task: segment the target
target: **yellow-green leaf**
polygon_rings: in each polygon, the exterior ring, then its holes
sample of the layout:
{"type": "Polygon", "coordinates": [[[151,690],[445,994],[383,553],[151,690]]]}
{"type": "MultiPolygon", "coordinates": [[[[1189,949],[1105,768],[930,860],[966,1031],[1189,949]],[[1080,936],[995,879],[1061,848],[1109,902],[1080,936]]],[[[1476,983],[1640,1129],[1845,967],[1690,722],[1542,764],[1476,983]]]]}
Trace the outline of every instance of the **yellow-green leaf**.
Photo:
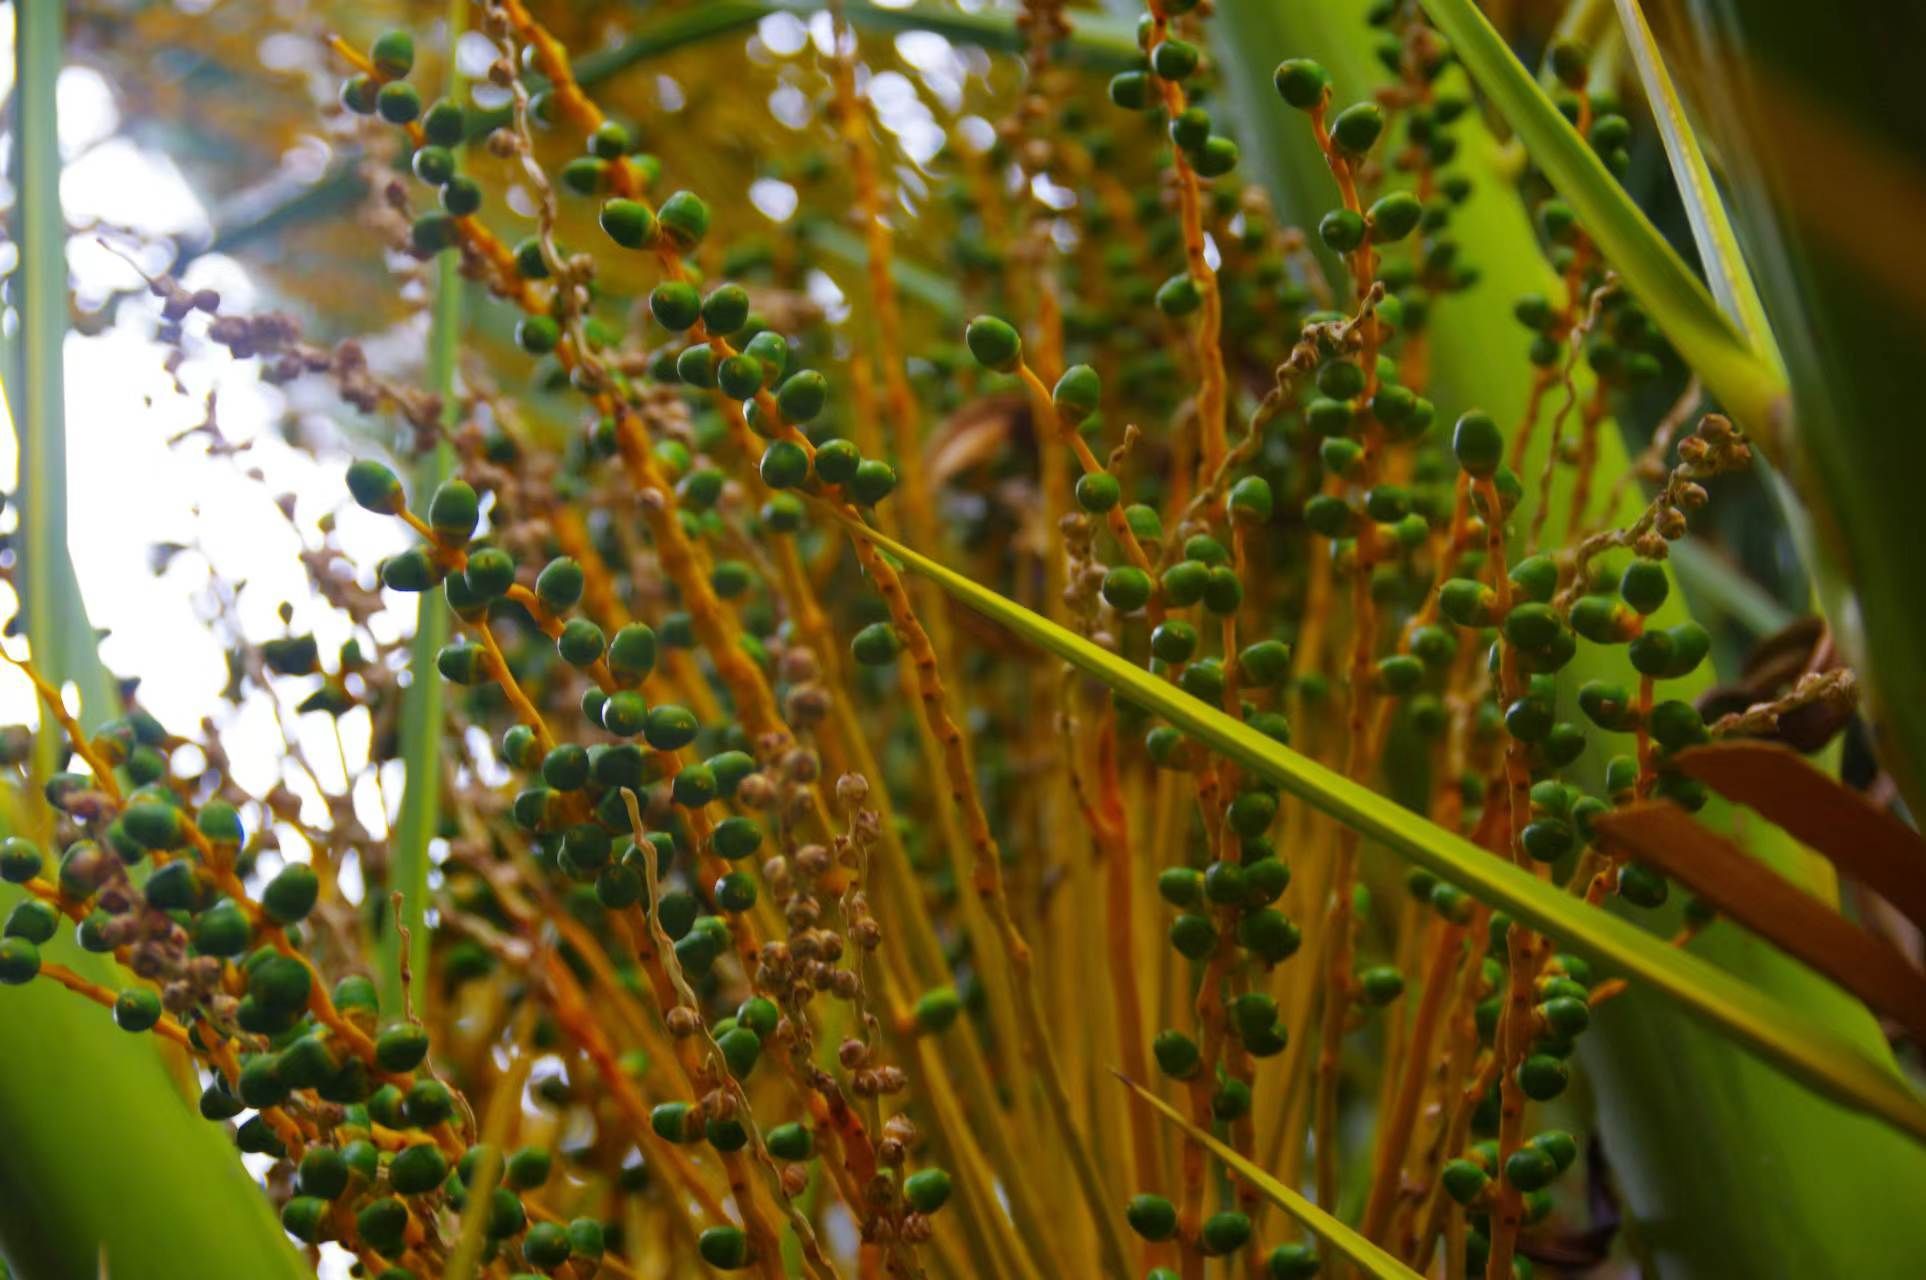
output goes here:
{"type": "Polygon", "coordinates": [[[1705,961],[1589,905],[1312,759],[1293,751],[1122,658],[854,520],[849,526],[971,608],[1057,656],[1310,805],[1591,959],[1655,991],[1823,1095],[1879,1118],[1926,1143],[1926,1105],[1903,1079],[1809,1015],[1747,986],[1705,961]]]}
{"type": "Polygon", "coordinates": [[[1642,9],[1641,0],[1616,0],[1625,41],[1662,139],[1706,275],[1717,301],[1760,357],[1778,369],[1782,364],[1756,287],[1694,128],[1689,120],[1642,9]]]}
{"type": "Polygon", "coordinates": [[[1777,448],[1774,426],[1786,395],[1785,375],[1757,354],[1722,313],[1707,290],[1614,179],[1591,147],[1581,138],[1471,0],[1421,0],[1426,13],[1450,41],[1460,61],[1518,135],[1530,155],[1673,346],[1732,415],[1771,452],[1777,448]]]}
{"type": "Polygon", "coordinates": [[[1272,1202],[1347,1257],[1366,1274],[1381,1280],[1418,1280],[1419,1274],[1323,1209],[1184,1117],[1180,1112],[1136,1082],[1120,1074],[1118,1078],[1143,1101],[1232,1168],[1243,1179],[1272,1202]]]}

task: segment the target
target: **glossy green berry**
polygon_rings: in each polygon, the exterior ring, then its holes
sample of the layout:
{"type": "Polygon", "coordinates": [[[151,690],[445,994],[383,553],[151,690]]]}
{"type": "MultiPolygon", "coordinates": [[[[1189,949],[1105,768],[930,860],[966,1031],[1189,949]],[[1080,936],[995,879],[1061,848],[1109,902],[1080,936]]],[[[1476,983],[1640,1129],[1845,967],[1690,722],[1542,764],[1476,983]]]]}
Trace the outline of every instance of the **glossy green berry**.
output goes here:
{"type": "Polygon", "coordinates": [[[442,570],[423,548],[417,547],[401,553],[381,563],[379,574],[383,585],[391,590],[406,593],[418,593],[430,590],[442,580],[442,570]]]}
{"type": "Polygon", "coordinates": [[[442,647],[436,654],[436,667],[442,677],[457,685],[471,686],[481,683],[489,677],[488,657],[485,650],[480,646],[459,641],[442,647]]]}
{"type": "Polygon", "coordinates": [[[1669,888],[1663,876],[1648,865],[1629,861],[1619,868],[1617,890],[1620,896],[1634,905],[1646,908],[1655,908],[1663,904],[1669,895],[1669,888]]]}
{"type": "Polygon", "coordinates": [[[1328,212],[1320,219],[1317,229],[1320,238],[1328,248],[1337,253],[1349,253],[1359,248],[1366,240],[1367,226],[1362,216],[1350,209],[1335,209],[1328,212]]]}
{"type": "Polygon", "coordinates": [[[618,197],[607,201],[602,205],[598,220],[603,231],[619,246],[631,249],[645,248],[653,243],[657,234],[657,221],[655,213],[645,204],[636,200],[618,197]]]}
{"type": "Polygon", "coordinates": [[[389,1165],[389,1182],[394,1191],[404,1195],[418,1195],[438,1189],[446,1177],[449,1168],[446,1158],[436,1144],[424,1142],[407,1147],[396,1154],[389,1165]]]}
{"type": "Polygon", "coordinates": [[[1528,1145],[1537,1149],[1550,1157],[1557,1172],[1562,1173],[1574,1163],[1579,1153],[1577,1142],[1570,1133],[1560,1130],[1546,1130],[1535,1135],[1528,1141],[1528,1145]]]}
{"type": "Polygon", "coordinates": [[[1202,877],[1194,868],[1172,867],[1161,872],[1158,879],[1159,894],[1166,902],[1179,907],[1191,907],[1200,900],[1202,892],[1202,877]]]}
{"type": "Polygon", "coordinates": [[[672,1143],[681,1144],[693,1141],[696,1133],[697,1115],[689,1103],[677,1101],[658,1104],[650,1110],[650,1127],[657,1136],[672,1143]]]}
{"type": "Polygon", "coordinates": [[[1218,860],[1205,869],[1203,881],[1204,897],[1213,904],[1220,906],[1239,905],[1244,899],[1246,891],[1242,866],[1232,861],[1218,860]]]}
{"type": "Polygon", "coordinates": [[[1315,1250],[1307,1245],[1294,1243],[1277,1246],[1266,1258],[1264,1275],[1267,1280],[1310,1280],[1318,1274],[1320,1269],[1320,1260],[1315,1250]]]}
{"type": "Polygon", "coordinates": [[[1197,46],[1179,39],[1167,38],[1158,43],[1150,52],[1151,69],[1159,78],[1172,81],[1183,81],[1196,71],[1201,58],[1201,52],[1197,46]]]}
{"type": "Polygon", "coordinates": [[[234,903],[225,901],[212,906],[195,918],[192,933],[195,948],[200,954],[227,957],[238,955],[245,951],[251,939],[252,930],[247,917],[234,903]]]}
{"type": "Polygon", "coordinates": [[[1201,561],[1184,560],[1164,571],[1160,581],[1166,603],[1172,608],[1184,608],[1200,602],[1209,583],[1210,568],[1201,561]]]}
{"type": "Polygon", "coordinates": [[[149,1030],[158,1023],[163,1011],[159,994],[150,988],[141,987],[124,989],[114,1003],[112,1012],[115,1023],[122,1030],[135,1033],[149,1030]]]}
{"type": "Polygon", "coordinates": [[[1554,863],[1572,851],[1576,843],[1575,833],[1568,823],[1555,819],[1541,819],[1527,824],[1520,833],[1520,842],[1528,856],[1537,862],[1554,863]]]}
{"type": "Polygon", "coordinates": [[[325,1200],[309,1195],[297,1195],[289,1198],[282,1208],[280,1218],[281,1224],[287,1233],[307,1243],[315,1243],[323,1239],[329,1207],[325,1200]]]}
{"type": "Polygon", "coordinates": [[[1663,674],[1668,678],[1677,678],[1691,674],[1709,654],[1711,641],[1709,632],[1697,622],[1687,621],[1666,629],[1664,633],[1670,641],[1672,652],[1663,674]]]}
{"type": "Polygon", "coordinates": [[[824,443],[815,451],[814,466],[818,480],[827,485],[843,485],[852,480],[863,461],[860,452],[854,444],[846,440],[834,439],[824,443]]]}
{"type": "Polygon", "coordinates": [[[405,82],[396,81],[382,85],[376,96],[376,112],[387,122],[395,124],[406,124],[413,121],[421,114],[422,106],[419,92],[405,82]]]}
{"type": "Polygon", "coordinates": [[[1679,700],[1667,700],[1654,705],[1646,721],[1652,738],[1668,752],[1708,740],[1708,735],[1701,715],[1693,705],[1679,700]]]}
{"type": "Polygon", "coordinates": [[[300,1194],[326,1201],[338,1198],[347,1188],[350,1170],[341,1150],[337,1147],[317,1145],[309,1147],[302,1157],[297,1170],[296,1185],[300,1194]]]}
{"type": "Polygon", "coordinates": [[[1232,486],[1229,496],[1230,512],[1235,519],[1251,524],[1263,524],[1271,520],[1274,508],[1273,492],[1270,483],[1261,476],[1251,475],[1240,479],[1232,486]]]}
{"type": "Polygon", "coordinates": [[[1280,963],[1296,953],[1302,942],[1301,930],[1276,909],[1266,908],[1248,914],[1237,924],[1236,937],[1239,944],[1266,964],[1280,963]]]}
{"type": "Polygon", "coordinates": [[[375,112],[379,84],[374,78],[364,75],[355,75],[344,81],[339,89],[339,100],[346,109],[358,115],[371,115],[375,112]]]}
{"type": "Polygon", "coordinates": [[[1548,1185],[1557,1176],[1558,1170],[1553,1158],[1540,1149],[1527,1145],[1517,1149],[1505,1160],[1503,1172],[1506,1181],[1521,1191],[1529,1192],[1538,1190],[1548,1185]]]}
{"type": "Polygon", "coordinates": [[[452,179],[456,172],[456,163],[453,155],[445,146],[427,145],[416,150],[411,161],[411,169],[420,180],[434,186],[441,186],[452,179]]]}
{"type": "Polygon", "coordinates": [[[483,192],[478,182],[466,176],[456,175],[443,185],[439,194],[439,201],[442,207],[450,216],[458,218],[471,216],[480,210],[483,200],[483,192]]]}
{"type": "Polygon", "coordinates": [[[261,904],[266,914],[277,923],[285,925],[302,921],[314,907],[319,892],[319,881],[312,867],[306,864],[295,863],[286,867],[274,877],[263,890],[261,904]]]}
{"type": "Polygon", "coordinates": [[[565,624],[556,642],[558,654],[571,665],[580,668],[590,667],[604,656],[605,645],[604,634],[599,626],[586,618],[574,618],[565,624]]]}
{"type": "Polygon", "coordinates": [[[527,1224],[527,1212],[521,1200],[509,1187],[497,1186],[490,1199],[489,1213],[486,1225],[486,1234],[492,1239],[504,1239],[519,1234],[527,1224]]]}
{"type": "Polygon", "coordinates": [[[694,740],[699,727],[695,715],[684,707],[670,704],[660,704],[649,709],[642,729],[649,745],[660,751],[673,751],[687,745],[694,740]]]}
{"type": "Polygon", "coordinates": [[[864,459],[856,468],[848,483],[848,491],[854,502],[864,506],[872,506],[886,498],[895,488],[897,476],[894,470],[889,464],[877,459],[864,459]]]}
{"type": "Polygon", "coordinates": [[[1107,571],[1101,583],[1100,592],[1105,602],[1122,614],[1134,613],[1148,603],[1152,593],[1152,585],[1148,574],[1133,566],[1116,566],[1107,571]]]}
{"type": "Polygon", "coordinates": [[[789,348],[787,340],[780,334],[772,330],[764,330],[751,338],[744,348],[744,354],[756,362],[760,373],[762,386],[771,387],[781,378],[787,367],[789,348]]]}
{"type": "Polygon", "coordinates": [[[1393,192],[1382,197],[1373,203],[1367,211],[1366,218],[1372,240],[1377,243],[1391,243],[1401,240],[1416,229],[1424,213],[1424,206],[1409,192],[1393,192]]]}
{"type": "Polygon", "coordinates": [[[658,211],[658,219],[662,230],[676,246],[686,251],[694,247],[706,236],[710,223],[710,213],[707,206],[699,197],[688,191],[678,191],[663,202],[658,211]]]}
{"type": "Polygon", "coordinates": [[[1483,1193],[1490,1181],[1489,1175],[1481,1165],[1470,1159],[1458,1158],[1447,1162],[1440,1171],[1441,1182],[1447,1194],[1458,1204],[1468,1206],[1476,1202],[1483,1193]]]}
{"type": "Polygon", "coordinates": [[[771,1154],[778,1159],[790,1162],[799,1162],[811,1158],[814,1153],[813,1135],[807,1127],[798,1123],[788,1123],[770,1129],[765,1136],[765,1143],[771,1154]]]}
{"type": "Polygon", "coordinates": [[[384,80],[395,80],[407,76],[413,68],[415,54],[412,36],[407,31],[395,29],[385,32],[372,43],[369,53],[370,61],[384,80]]]}
{"type": "Polygon", "coordinates": [[[747,1237],[742,1230],[731,1226],[706,1228],[698,1238],[698,1252],[705,1263],[720,1270],[740,1270],[748,1266],[751,1260],[751,1252],[747,1237]]]}
{"type": "Polygon", "coordinates": [[[1088,472],[1078,478],[1075,487],[1075,495],[1080,508],[1090,514],[1104,514],[1115,508],[1121,500],[1121,485],[1113,474],[1106,471],[1088,472]]]}
{"type": "Polygon", "coordinates": [[[1194,313],[1203,304],[1203,293],[1199,282],[1187,273],[1169,277],[1157,290],[1154,296],[1154,303],[1158,310],[1167,317],[1178,318],[1194,313]]]}
{"type": "Polygon", "coordinates": [[[536,1222],[529,1227],[521,1242],[523,1256],[530,1265],[550,1270],[569,1261],[572,1251],[568,1232],[560,1223],[536,1222]]]}
{"type": "Polygon", "coordinates": [[[1334,118],[1330,130],[1332,139],[1340,149],[1354,156],[1359,155],[1369,150],[1383,132],[1384,120],[1382,111],[1375,102],[1360,102],[1346,108],[1334,118]]]}
{"type": "Polygon", "coordinates": [[[1627,604],[1642,615],[1649,615],[1657,611],[1664,603],[1669,593],[1669,578],[1662,562],[1636,558],[1626,566],[1620,582],[1620,594],[1627,604]]]}
{"type": "Polygon", "coordinates": [[[1241,153],[1235,142],[1228,137],[1213,135],[1205,140],[1201,146],[1190,153],[1189,162],[1199,175],[1209,180],[1231,173],[1237,166],[1241,153]]]}
{"type": "Polygon", "coordinates": [[[543,606],[552,612],[560,613],[572,608],[581,598],[586,583],[580,563],[570,557],[562,556],[550,561],[538,575],[535,586],[535,593],[543,606]]]}
{"type": "Polygon", "coordinates": [[[369,460],[357,460],[347,468],[346,484],[355,502],[365,509],[377,514],[396,515],[403,509],[405,498],[401,485],[393,471],[380,463],[369,460]]]}
{"type": "MultiPolygon", "coordinates": [[[[1516,1076],[1520,1089],[1530,1098],[1537,1101],[1547,1101],[1561,1095],[1569,1083],[1569,1066],[1562,1060],[1548,1054],[1538,1053],[1527,1057],[1517,1070],[1516,1076]]],[[[1537,1187],[1520,1186],[1524,1190],[1533,1190],[1537,1187]]]]}
{"type": "Polygon", "coordinates": [[[1309,59],[1297,58],[1281,62],[1274,71],[1273,82],[1278,93],[1286,103],[1301,110],[1309,110],[1319,103],[1330,84],[1329,75],[1321,65],[1309,59]]]}
{"type": "Polygon", "coordinates": [[[886,622],[877,622],[862,628],[851,641],[851,653],[859,663],[870,666],[884,666],[894,661],[902,649],[902,641],[893,624],[886,622]]]}
{"type": "Polygon", "coordinates": [[[606,654],[610,670],[619,680],[633,684],[644,680],[654,670],[657,650],[657,639],[654,630],[642,623],[630,623],[619,629],[609,643],[606,654]]]}
{"type": "Polygon", "coordinates": [[[1178,1223],[1176,1207],[1167,1198],[1152,1194],[1141,1194],[1132,1197],[1126,1206],[1126,1221],[1139,1236],[1153,1242],[1168,1240],[1175,1234],[1178,1223]]]}
{"type": "Polygon", "coordinates": [[[1052,393],[1053,404],[1065,421],[1074,424],[1082,423],[1098,410],[1101,396],[1101,383],[1098,375],[1092,367],[1080,364],[1069,367],[1056,383],[1052,393]]]}
{"type": "Polygon", "coordinates": [[[792,423],[805,424],[812,421],[821,414],[828,400],[828,381],[821,373],[813,370],[804,370],[793,375],[781,384],[777,392],[777,403],[784,417],[792,423]]]}
{"type": "Polygon", "coordinates": [[[1160,1070],[1166,1075],[1179,1080],[1189,1079],[1197,1073],[1202,1063],[1201,1051],[1194,1040],[1177,1030],[1168,1029],[1158,1033],[1153,1039],[1152,1052],[1160,1070]]]}
{"type": "Polygon", "coordinates": [[[1585,999],[1568,996],[1557,996],[1538,1005],[1538,1013],[1551,1033],[1561,1038],[1570,1039],[1582,1034],[1589,1027],[1590,1007],[1585,999]]]}
{"type": "Polygon", "coordinates": [[[1209,611],[1220,616],[1229,616],[1236,613],[1242,602],[1243,592],[1241,581],[1235,571],[1224,564],[1211,569],[1204,588],[1203,602],[1209,611]]]}
{"type": "Polygon", "coordinates": [[[970,322],[965,332],[965,342],[972,355],[981,366],[994,372],[1013,373],[1022,359],[1021,339],[1015,328],[1005,321],[995,316],[983,315],[970,322]]]}
{"type": "Polygon", "coordinates": [[[911,1175],[903,1183],[904,1199],[918,1213],[929,1214],[937,1212],[948,1202],[952,1189],[952,1182],[948,1173],[939,1168],[928,1168],[911,1175]]]}
{"type": "Polygon", "coordinates": [[[1249,1086],[1233,1077],[1222,1080],[1209,1101],[1214,1119],[1228,1123],[1233,1122],[1248,1115],[1251,1107],[1251,1096],[1249,1086]]]}
{"type": "Polygon", "coordinates": [[[1490,416],[1477,410],[1461,415],[1454,429],[1452,440],[1453,452],[1461,468],[1475,478],[1489,478],[1495,473],[1502,459],[1503,434],[1490,416]]]}
{"type": "Polygon", "coordinates": [[[509,1156],[504,1167],[503,1184],[520,1191],[534,1189],[546,1184],[552,1168],[552,1156],[546,1147],[531,1145],[519,1149],[509,1156]]]}
{"type": "Polygon", "coordinates": [[[473,534],[479,518],[479,501],[475,489],[459,479],[446,481],[437,488],[431,499],[429,511],[429,523],[439,538],[457,545],[465,544],[473,534]]]}
{"type": "Polygon", "coordinates": [[[1290,646],[1278,640],[1263,640],[1248,645],[1239,653],[1238,664],[1240,677],[1251,686],[1267,686],[1279,684],[1289,676],[1291,651],[1290,646]]]}
{"type": "Polygon", "coordinates": [[[447,1087],[437,1080],[423,1079],[415,1082],[406,1093],[403,1104],[405,1117],[412,1126],[423,1128],[431,1128],[449,1118],[453,1111],[453,1099],[447,1087]]]}
{"type": "Polygon", "coordinates": [[[765,450],[759,468],[762,481],[772,489],[788,489],[798,487],[806,481],[810,468],[809,456],[800,445],[788,440],[773,441],[765,450]]]}
{"type": "Polygon", "coordinates": [[[445,149],[453,148],[465,140],[467,123],[465,113],[460,104],[449,99],[442,99],[430,106],[423,114],[421,122],[426,142],[432,146],[445,149]]]}
{"type": "Polygon", "coordinates": [[[1532,651],[1543,650],[1552,644],[1560,631],[1560,618],[1551,606],[1533,601],[1514,604],[1502,623],[1506,639],[1521,649],[1532,651]]]}
{"type": "Polygon", "coordinates": [[[734,284],[725,284],[712,291],[703,302],[700,314],[703,325],[711,336],[724,337],[737,332],[745,326],[749,318],[750,300],[746,291],[734,284]]]}
{"type": "Polygon", "coordinates": [[[420,1025],[412,1023],[400,1023],[385,1029],[376,1039],[376,1060],[382,1070],[396,1074],[410,1072],[425,1059],[429,1049],[429,1037],[420,1025]]]}
{"type": "Polygon", "coordinates": [[[198,878],[194,866],[182,859],[157,869],[149,878],[142,891],[149,907],[162,911],[191,910],[196,906],[203,893],[203,882],[198,878]]]}
{"type": "Polygon", "coordinates": [[[1125,71],[1112,77],[1107,86],[1107,94],[1113,104],[1126,110],[1141,111],[1149,106],[1153,96],[1147,73],[1140,71],[1125,71]]]}
{"type": "Polygon", "coordinates": [[[0,840],[0,880],[16,884],[24,884],[36,878],[44,865],[44,857],[40,850],[32,841],[16,836],[0,840]]]}
{"type": "Polygon", "coordinates": [[[1197,914],[1185,914],[1177,917],[1169,928],[1169,942],[1178,953],[1193,961],[1202,961],[1211,955],[1217,947],[1219,936],[1216,926],[1208,916],[1197,914]]]}
{"type": "Polygon", "coordinates": [[[8,915],[0,935],[9,938],[21,938],[38,946],[49,942],[58,931],[60,917],[58,911],[50,904],[39,899],[29,898],[16,904],[8,915]]]}
{"type": "Polygon", "coordinates": [[[1249,992],[1235,998],[1230,1005],[1232,1023],[1241,1038],[1248,1038],[1268,1031],[1277,1023],[1278,1009],[1274,998],[1259,992],[1249,992]]]}
{"type": "Polygon", "coordinates": [[[1203,1222],[1199,1235],[1199,1246],[1204,1253],[1211,1256],[1223,1256],[1240,1250],[1249,1240],[1253,1228],[1250,1219],[1241,1212],[1228,1211],[1214,1214],[1203,1222]]]}
{"type": "Polygon", "coordinates": [[[1404,989],[1404,976],[1393,966],[1377,966],[1365,970],[1358,975],[1359,998],[1366,1004],[1373,1007],[1388,1005],[1402,994],[1404,989]]]}
{"type": "Polygon", "coordinates": [[[681,332],[693,326],[701,317],[701,297],[694,286],[682,281],[670,281],[657,286],[651,291],[648,301],[651,313],[660,325],[672,332],[681,332]]]}
{"type": "Polygon", "coordinates": [[[761,364],[752,356],[745,354],[736,354],[723,359],[716,366],[716,385],[727,395],[734,399],[745,400],[753,397],[762,386],[763,372],[761,364]]]}

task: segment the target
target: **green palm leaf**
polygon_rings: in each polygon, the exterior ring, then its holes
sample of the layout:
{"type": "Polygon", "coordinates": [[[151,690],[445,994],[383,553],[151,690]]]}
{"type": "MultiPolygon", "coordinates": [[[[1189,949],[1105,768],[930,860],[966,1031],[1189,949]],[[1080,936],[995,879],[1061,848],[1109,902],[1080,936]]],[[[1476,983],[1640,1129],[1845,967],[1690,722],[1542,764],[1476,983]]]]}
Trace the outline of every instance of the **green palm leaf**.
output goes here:
{"type": "MultiPolygon", "coordinates": [[[[195,1116],[149,1039],[133,1039],[115,1027],[108,1012],[44,980],[0,991],[0,1135],[0,1254],[17,1275],[38,1280],[84,1280],[108,1273],[120,1280],[168,1280],[191,1258],[194,1272],[211,1280],[273,1280],[305,1274],[260,1194],[219,1129],[195,1116]]],[[[68,554],[62,365],[67,309],[66,229],[60,206],[55,87],[62,62],[62,6],[58,0],[29,0],[17,6],[15,97],[22,332],[9,361],[8,399],[21,447],[21,572],[31,655],[48,680],[80,689],[82,723],[95,727],[118,711],[113,681],[100,660],[68,554]]],[[[43,955],[96,981],[117,986],[114,966],[63,936],[43,947],[43,955]]],[[[52,760],[60,730],[43,716],[41,770],[52,760]]],[[[0,884],[0,912],[11,908],[23,891],[0,884]]],[[[0,829],[20,829],[23,813],[0,813],[0,829]]]]}

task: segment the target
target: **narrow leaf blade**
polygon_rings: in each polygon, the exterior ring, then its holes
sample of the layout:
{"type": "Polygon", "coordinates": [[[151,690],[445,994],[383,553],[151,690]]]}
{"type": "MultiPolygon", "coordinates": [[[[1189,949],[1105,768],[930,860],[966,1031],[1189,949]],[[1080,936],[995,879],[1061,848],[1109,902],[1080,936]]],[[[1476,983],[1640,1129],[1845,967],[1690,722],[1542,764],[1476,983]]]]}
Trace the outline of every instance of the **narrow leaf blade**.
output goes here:
{"type": "Polygon", "coordinates": [[[1544,93],[1471,0],[1421,0],[1426,12],[1449,40],[1464,66],[1521,138],[1527,150],[1676,349],[1736,419],[1753,431],[1770,453],[1778,451],[1774,429],[1787,391],[1783,374],[1760,358],[1736,331],[1695,276],[1611,176],[1599,158],[1544,93]]]}
{"type": "Polygon", "coordinates": [[[1120,657],[858,522],[848,526],[968,606],[1043,648],[1331,817],[1511,914],[1513,918],[1662,995],[1798,1080],[1840,1103],[1872,1114],[1926,1144],[1926,1105],[1899,1076],[1810,1016],[1739,982],[1696,956],[1674,949],[1636,927],[1577,899],[1309,758],[1298,754],[1120,657]]]}
{"type": "Polygon", "coordinates": [[[1240,1177],[1316,1235],[1325,1240],[1368,1275],[1383,1280],[1417,1280],[1420,1275],[1362,1235],[1183,1116],[1180,1112],[1139,1084],[1118,1073],[1118,1079],[1142,1101],[1237,1172],[1240,1177]]]}
{"type": "MultiPolygon", "coordinates": [[[[223,1133],[189,1110],[151,1037],[132,1039],[115,1027],[108,1012],[44,979],[0,991],[0,1254],[19,1276],[112,1275],[134,1279],[173,1273],[184,1258],[207,1280],[293,1280],[304,1268],[223,1133]]],[[[61,0],[27,0],[16,5],[14,119],[21,329],[10,354],[7,393],[21,450],[19,563],[32,659],[48,680],[79,687],[81,723],[91,730],[119,712],[113,680],[100,660],[68,554],[63,366],[68,301],[65,221],[60,202],[56,88],[64,53],[61,0]]],[[[108,958],[82,951],[68,930],[43,947],[43,956],[104,984],[120,977],[108,958]]],[[[40,801],[31,788],[0,788],[0,834],[32,830],[40,801]]],[[[62,731],[43,715],[42,772],[62,731]]],[[[0,914],[26,897],[20,887],[0,884],[0,914]]]]}
{"type": "Polygon", "coordinates": [[[1718,303],[1762,359],[1768,360],[1775,369],[1783,368],[1763,305],[1709,166],[1642,9],[1641,0],[1616,0],[1624,37],[1659,132],[1691,227],[1702,265],[1718,303]]]}

